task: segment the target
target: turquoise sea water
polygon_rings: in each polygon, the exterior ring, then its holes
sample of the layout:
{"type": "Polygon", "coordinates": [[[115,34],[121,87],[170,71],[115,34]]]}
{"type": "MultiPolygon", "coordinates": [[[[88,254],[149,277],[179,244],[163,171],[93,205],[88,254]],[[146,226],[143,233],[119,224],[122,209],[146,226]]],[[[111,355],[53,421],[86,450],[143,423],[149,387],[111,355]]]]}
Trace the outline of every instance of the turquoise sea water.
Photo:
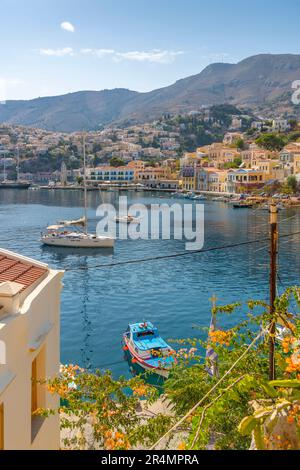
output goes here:
{"type": "MultiPolygon", "coordinates": [[[[74,363],[93,368],[110,368],[115,376],[130,374],[127,362],[123,361],[123,353],[121,344],[122,334],[129,322],[150,320],[158,326],[161,334],[165,339],[174,338],[197,337],[205,334],[193,326],[208,327],[210,320],[210,297],[216,293],[220,305],[250,299],[268,299],[268,247],[265,243],[165,260],[104,268],[105,264],[181,252],[185,250],[185,241],[167,240],[121,240],[116,242],[114,252],[104,251],[89,253],[82,251],[42,247],[38,240],[42,229],[60,219],[76,219],[82,215],[83,193],[74,191],[33,191],[1,190],[0,195],[0,246],[40,260],[55,268],[66,269],[62,299],[61,324],[61,362],[74,363]],[[88,269],[100,265],[104,267],[88,269]]],[[[255,210],[235,210],[229,205],[216,202],[205,202],[205,248],[230,244],[265,237],[268,233],[268,212],[255,210]]],[[[280,292],[284,286],[300,284],[300,236],[280,241],[279,261],[281,282],[278,286],[280,292]]],[[[94,231],[97,223],[96,208],[102,202],[115,203],[118,193],[89,192],[88,196],[90,231],[94,231]]],[[[153,203],[187,203],[158,193],[144,193],[128,192],[129,203],[139,202],[149,205],[153,203]]],[[[283,210],[279,214],[281,234],[300,231],[300,210],[283,210]]],[[[226,316],[221,321],[224,326],[235,324],[237,316],[241,317],[246,310],[240,309],[235,316],[226,316]]]]}

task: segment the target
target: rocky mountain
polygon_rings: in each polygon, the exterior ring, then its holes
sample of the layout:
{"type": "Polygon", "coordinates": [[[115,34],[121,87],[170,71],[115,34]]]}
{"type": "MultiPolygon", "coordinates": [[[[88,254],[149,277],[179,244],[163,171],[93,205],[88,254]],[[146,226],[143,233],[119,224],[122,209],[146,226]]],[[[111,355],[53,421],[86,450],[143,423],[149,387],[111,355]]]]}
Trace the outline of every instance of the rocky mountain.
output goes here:
{"type": "Polygon", "coordinates": [[[125,106],[127,102],[133,99],[138,93],[124,89],[113,89],[115,90],[93,91],[83,91],[60,96],[46,97],[25,101],[8,101],[4,104],[0,104],[0,122],[22,125],[45,129],[55,131],[72,132],[78,130],[93,130],[97,129],[101,126],[112,122],[119,118],[120,110],[125,106]]]}
{"type": "Polygon", "coordinates": [[[140,93],[124,89],[78,92],[60,96],[42,98],[26,101],[9,101],[5,104],[0,105],[0,122],[4,122],[69,132],[82,129],[93,130],[102,125],[120,124],[125,125],[152,120],[159,117],[165,113],[178,114],[196,110],[203,105],[208,105],[228,103],[244,108],[250,109],[266,116],[282,115],[286,113],[290,115],[300,116],[300,106],[294,106],[291,101],[293,81],[300,80],[300,55],[285,54],[281,55],[264,54],[248,58],[236,64],[218,63],[210,65],[198,74],[178,81],[170,86],[146,93],[140,93]]]}

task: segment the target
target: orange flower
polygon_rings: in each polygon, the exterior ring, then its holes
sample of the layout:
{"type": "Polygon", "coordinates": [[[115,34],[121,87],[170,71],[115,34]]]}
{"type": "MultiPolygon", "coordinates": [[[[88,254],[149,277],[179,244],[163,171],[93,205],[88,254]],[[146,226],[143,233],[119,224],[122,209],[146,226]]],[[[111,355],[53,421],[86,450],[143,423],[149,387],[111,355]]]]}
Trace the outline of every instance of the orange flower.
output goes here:
{"type": "Polygon", "coordinates": [[[178,446],[178,450],[186,450],[186,444],[183,442],[181,442],[178,446]]]}
{"type": "Polygon", "coordinates": [[[148,387],[144,385],[140,385],[142,386],[139,386],[133,389],[134,395],[139,396],[137,397],[142,397],[146,395],[147,395],[148,389],[148,387]]]}
{"type": "Polygon", "coordinates": [[[47,388],[48,392],[52,394],[56,393],[56,390],[54,386],[49,384],[48,383],[47,388]]]}
{"type": "Polygon", "coordinates": [[[290,337],[285,337],[283,341],[282,340],[282,345],[284,352],[285,353],[287,354],[288,353],[290,349],[290,345],[292,344],[293,340],[293,338],[289,336],[290,337]]]}
{"type": "Polygon", "coordinates": [[[300,372],[300,355],[298,354],[294,354],[294,355],[286,359],[287,366],[286,371],[287,372],[289,373],[300,372]]]}
{"type": "Polygon", "coordinates": [[[216,344],[218,344],[217,343],[221,345],[230,346],[230,343],[233,336],[233,332],[231,331],[227,331],[215,330],[217,331],[213,331],[209,332],[209,336],[211,341],[216,344]]]}
{"type": "Polygon", "coordinates": [[[287,421],[289,424],[293,424],[295,420],[294,416],[288,416],[287,421]]]}
{"type": "Polygon", "coordinates": [[[104,444],[107,451],[108,450],[114,450],[115,448],[115,443],[114,439],[110,438],[111,439],[107,439],[104,444]]]}

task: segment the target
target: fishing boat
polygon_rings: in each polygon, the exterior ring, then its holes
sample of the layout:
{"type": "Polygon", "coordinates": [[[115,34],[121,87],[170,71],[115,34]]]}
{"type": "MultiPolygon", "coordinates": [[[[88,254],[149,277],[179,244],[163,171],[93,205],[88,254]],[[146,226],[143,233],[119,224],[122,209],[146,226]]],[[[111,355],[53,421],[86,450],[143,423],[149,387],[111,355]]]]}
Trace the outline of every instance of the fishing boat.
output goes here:
{"type": "Polygon", "coordinates": [[[84,174],[84,217],[77,220],[65,221],[61,221],[56,225],[48,226],[46,233],[42,233],[41,238],[41,242],[46,245],[59,247],[82,248],[113,248],[115,241],[113,237],[88,233],[87,202],[86,166],[85,136],[83,139],[84,174]],[[72,226],[72,230],[68,229],[72,226]]]}
{"type": "Polygon", "coordinates": [[[174,351],[160,336],[157,328],[150,322],[143,322],[141,323],[129,324],[129,325],[125,333],[123,334],[124,350],[129,353],[133,363],[137,364],[145,370],[149,372],[155,373],[163,377],[167,378],[171,369],[178,362],[174,356],[174,351]]]}

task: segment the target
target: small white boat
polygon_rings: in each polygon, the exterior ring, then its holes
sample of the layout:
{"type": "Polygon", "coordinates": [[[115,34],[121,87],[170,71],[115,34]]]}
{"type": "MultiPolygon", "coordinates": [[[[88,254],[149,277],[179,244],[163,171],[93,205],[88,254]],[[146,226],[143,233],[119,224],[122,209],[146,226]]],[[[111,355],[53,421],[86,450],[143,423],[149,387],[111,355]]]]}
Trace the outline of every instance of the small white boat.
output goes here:
{"type": "Polygon", "coordinates": [[[193,200],[204,201],[208,200],[206,199],[208,198],[203,195],[196,195],[191,198],[193,200]]]}
{"type": "Polygon", "coordinates": [[[177,198],[189,198],[189,195],[187,193],[181,192],[174,192],[176,193],[172,193],[171,196],[177,198]]]}
{"type": "Polygon", "coordinates": [[[115,218],[115,221],[118,223],[124,223],[129,224],[131,223],[138,224],[140,223],[140,219],[127,215],[129,216],[119,216],[115,218]]]}

